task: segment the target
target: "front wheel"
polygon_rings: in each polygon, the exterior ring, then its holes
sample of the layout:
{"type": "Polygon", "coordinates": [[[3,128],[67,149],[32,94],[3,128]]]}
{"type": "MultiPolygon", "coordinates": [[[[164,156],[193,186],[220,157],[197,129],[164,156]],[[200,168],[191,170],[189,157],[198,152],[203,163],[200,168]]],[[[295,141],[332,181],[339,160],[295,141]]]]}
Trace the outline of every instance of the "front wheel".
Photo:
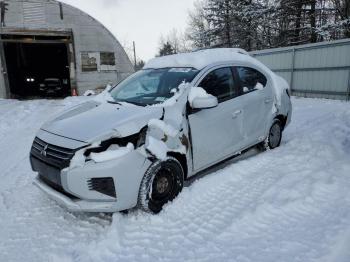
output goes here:
{"type": "Polygon", "coordinates": [[[144,211],[152,213],[159,213],[167,202],[171,201],[176,198],[178,194],[182,191],[184,179],[184,172],[182,167],[178,160],[172,157],[168,157],[168,158],[162,161],[159,160],[152,164],[144,176],[141,183],[138,200],[138,204],[144,211]]]}
{"type": "Polygon", "coordinates": [[[264,151],[265,150],[269,149],[273,149],[279,147],[282,139],[282,125],[280,121],[281,120],[275,119],[269,131],[268,137],[260,144],[259,143],[259,148],[264,151]]]}

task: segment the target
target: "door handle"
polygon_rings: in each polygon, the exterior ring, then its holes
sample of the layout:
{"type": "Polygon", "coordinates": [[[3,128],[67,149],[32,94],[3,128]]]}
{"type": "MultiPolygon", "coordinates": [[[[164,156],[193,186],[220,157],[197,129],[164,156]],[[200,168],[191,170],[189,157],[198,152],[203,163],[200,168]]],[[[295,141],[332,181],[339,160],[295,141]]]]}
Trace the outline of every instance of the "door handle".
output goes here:
{"type": "Polygon", "coordinates": [[[233,119],[234,118],[237,118],[239,114],[240,115],[242,112],[242,110],[238,110],[236,111],[232,114],[233,119]]]}
{"type": "Polygon", "coordinates": [[[266,98],[265,101],[266,104],[268,104],[272,102],[272,99],[270,98],[266,98]]]}

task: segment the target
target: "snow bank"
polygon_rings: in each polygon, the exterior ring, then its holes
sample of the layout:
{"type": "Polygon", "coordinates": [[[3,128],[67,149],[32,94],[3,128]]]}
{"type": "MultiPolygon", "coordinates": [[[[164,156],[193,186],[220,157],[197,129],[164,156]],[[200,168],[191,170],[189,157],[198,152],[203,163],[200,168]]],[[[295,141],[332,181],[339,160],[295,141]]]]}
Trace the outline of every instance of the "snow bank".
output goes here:
{"type": "Polygon", "coordinates": [[[99,153],[91,153],[90,155],[90,159],[96,162],[96,163],[108,161],[120,158],[134,150],[134,146],[132,143],[128,143],[126,147],[120,147],[116,145],[111,146],[109,149],[103,152],[99,153]]]}
{"type": "Polygon", "coordinates": [[[293,262],[298,261],[349,262],[350,194],[350,103],[328,100],[293,98],[293,118],[291,124],[284,132],[281,148],[261,153],[251,150],[239,158],[209,172],[184,189],[182,193],[158,215],[146,214],[140,211],[132,211],[128,214],[96,215],[71,213],[50,200],[31,184],[36,174],[31,171],[28,156],[35,133],[45,121],[67,106],[83,102],[79,98],[72,100],[42,100],[30,101],[0,100],[0,226],[0,247],[1,261],[92,261],[96,262],[113,261],[209,261],[268,262],[274,261],[293,262]]]}

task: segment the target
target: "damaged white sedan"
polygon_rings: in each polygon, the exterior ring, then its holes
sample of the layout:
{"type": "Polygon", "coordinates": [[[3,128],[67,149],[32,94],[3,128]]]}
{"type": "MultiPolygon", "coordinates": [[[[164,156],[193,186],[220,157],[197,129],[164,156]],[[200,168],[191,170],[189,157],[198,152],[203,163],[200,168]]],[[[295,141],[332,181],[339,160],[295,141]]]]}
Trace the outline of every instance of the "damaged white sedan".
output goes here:
{"type": "Polygon", "coordinates": [[[32,169],[39,173],[34,183],[54,200],[72,211],[101,212],[116,212],[138,207],[146,211],[155,213],[159,212],[166,203],[172,200],[181,192],[185,180],[215,164],[232,157],[253,146],[275,148],[280,145],[283,130],[290,122],[292,110],[287,83],[262,64],[240,49],[211,49],[157,58],[153,59],[140,71],[134,74],[113,88],[88,101],[65,112],[43,126],[37,134],[31,149],[30,158],[32,169]]]}

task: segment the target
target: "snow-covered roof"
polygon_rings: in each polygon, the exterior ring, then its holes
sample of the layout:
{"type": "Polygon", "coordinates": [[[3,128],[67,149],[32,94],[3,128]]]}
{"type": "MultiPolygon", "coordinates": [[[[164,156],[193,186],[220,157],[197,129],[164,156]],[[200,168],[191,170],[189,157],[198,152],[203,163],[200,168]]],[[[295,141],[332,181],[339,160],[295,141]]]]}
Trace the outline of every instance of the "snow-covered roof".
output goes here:
{"type": "Polygon", "coordinates": [[[252,59],[246,51],[242,49],[236,48],[218,48],[214,49],[208,49],[191,52],[159,57],[150,60],[144,67],[144,69],[151,68],[181,67],[192,67],[197,69],[201,69],[211,64],[221,62],[244,61],[248,59],[252,59]]]}

